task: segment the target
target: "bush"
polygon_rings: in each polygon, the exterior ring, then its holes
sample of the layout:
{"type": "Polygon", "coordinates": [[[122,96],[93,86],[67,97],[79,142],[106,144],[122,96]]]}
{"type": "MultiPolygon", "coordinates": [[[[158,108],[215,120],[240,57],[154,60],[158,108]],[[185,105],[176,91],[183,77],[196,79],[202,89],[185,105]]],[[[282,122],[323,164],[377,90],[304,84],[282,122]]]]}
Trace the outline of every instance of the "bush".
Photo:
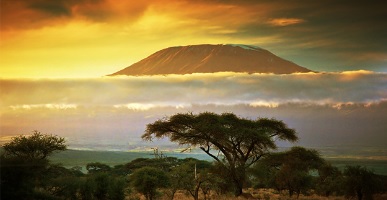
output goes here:
{"type": "Polygon", "coordinates": [[[150,200],[155,199],[157,193],[157,189],[159,188],[163,188],[168,187],[170,183],[168,177],[165,172],[159,169],[154,168],[150,167],[144,167],[142,168],[137,170],[132,174],[131,178],[133,187],[140,193],[144,195],[145,196],[147,200],[150,200]]]}
{"type": "Polygon", "coordinates": [[[345,195],[348,197],[355,197],[355,196],[360,200],[364,199],[363,198],[363,197],[368,200],[369,200],[373,199],[373,195],[381,190],[381,180],[371,171],[364,167],[358,166],[346,166],[344,173],[345,195]]]}

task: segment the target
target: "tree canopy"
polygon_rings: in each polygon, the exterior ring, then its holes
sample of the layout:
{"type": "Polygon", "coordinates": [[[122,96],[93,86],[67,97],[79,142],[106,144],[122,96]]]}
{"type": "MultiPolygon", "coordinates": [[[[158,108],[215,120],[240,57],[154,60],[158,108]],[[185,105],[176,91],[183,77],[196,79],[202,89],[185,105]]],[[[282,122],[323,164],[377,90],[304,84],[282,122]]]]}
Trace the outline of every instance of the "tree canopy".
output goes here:
{"type": "Polygon", "coordinates": [[[21,135],[12,139],[12,141],[3,145],[5,152],[5,156],[10,156],[17,157],[30,160],[35,159],[45,159],[49,156],[56,151],[61,151],[66,150],[67,146],[66,146],[64,138],[52,135],[43,134],[35,130],[32,135],[29,136],[21,135]]]}
{"type": "Polygon", "coordinates": [[[168,187],[170,183],[169,178],[164,171],[151,167],[144,167],[137,170],[132,174],[131,178],[133,187],[139,192],[143,194],[147,198],[145,199],[150,200],[154,199],[157,194],[157,189],[160,188],[168,187]]]}
{"type": "MultiPolygon", "coordinates": [[[[273,153],[266,156],[265,157],[260,164],[267,165],[270,169],[265,171],[266,173],[270,173],[270,179],[271,185],[280,190],[284,189],[288,190],[290,196],[292,196],[295,191],[298,196],[302,191],[308,190],[312,184],[312,177],[310,173],[313,170],[317,170],[326,163],[323,159],[322,159],[317,151],[312,149],[306,149],[302,147],[292,147],[289,151],[273,153]]],[[[266,174],[262,174],[265,178],[266,174]]]]}
{"type": "Polygon", "coordinates": [[[23,199],[30,196],[39,195],[43,192],[35,188],[44,188],[44,186],[52,177],[50,172],[53,168],[50,165],[48,158],[51,154],[58,150],[66,150],[65,139],[57,136],[41,134],[41,133],[35,130],[32,135],[28,136],[20,135],[22,136],[15,137],[9,142],[3,145],[4,151],[0,157],[1,159],[0,165],[1,181],[0,185],[1,187],[1,199],[23,199]]]}
{"type": "Polygon", "coordinates": [[[381,180],[370,170],[364,167],[358,166],[347,166],[344,170],[344,174],[345,196],[348,197],[354,197],[356,196],[358,200],[366,199],[369,200],[373,199],[373,195],[383,189],[381,187],[382,183],[381,180]]]}
{"type": "Polygon", "coordinates": [[[294,129],[288,128],[286,124],[279,120],[264,118],[260,118],[253,120],[239,117],[232,113],[227,113],[219,114],[208,112],[197,114],[192,113],[178,114],[162,119],[155,121],[154,123],[148,124],[145,132],[141,138],[151,141],[154,137],[158,138],[169,137],[171,141],[176,142],[181,145],[187,145],[190,147],[198,147],[218,162],[222,164],[230,173],[233,178],[235,189],[235,196],[241,195],[244,181],[246,177],[245,173],[247,168],[257,161],[264,155],[276,148],[275,140],[285,140],[293,142],[298,139],[294,129]]]}

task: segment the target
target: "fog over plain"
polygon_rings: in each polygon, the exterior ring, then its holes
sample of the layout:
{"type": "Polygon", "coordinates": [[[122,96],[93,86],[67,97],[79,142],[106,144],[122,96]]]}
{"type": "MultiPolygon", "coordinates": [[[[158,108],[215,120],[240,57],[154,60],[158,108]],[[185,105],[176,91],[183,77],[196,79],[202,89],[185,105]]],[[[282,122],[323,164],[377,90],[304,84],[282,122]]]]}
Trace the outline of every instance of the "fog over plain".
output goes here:
{"type": "MultiPolygon", "coordinates": [[[[387,128],[387,74],[367,71],[350,71],[346,72],[308,73],[283,75],[234,73],[229,72],[210,74],[172,75],[162,76],[129,76],[74,79],[1,79],[0,102],[0,130],[2,143],[19,134],[28,134],[34,130],[66,137],[70,148],[112,150],[125,150],[144,149],[157,145],[169,148],[167,140],[156,143],[143,142],[140,137],[143,133],[147,124],[164,117],[183,112],[191,112],[196,113],[206,111],[219,113],[232,112],[242,117],[253,119],[260,117],[272,117],[282,120],[299,133],[300,140],[297,144],[311,147],[356,145],[363,146],[385,146],[387,139],[385,132],[387,128]]],[[[280,143],[282,147],[291,144],[280,143]]]]}

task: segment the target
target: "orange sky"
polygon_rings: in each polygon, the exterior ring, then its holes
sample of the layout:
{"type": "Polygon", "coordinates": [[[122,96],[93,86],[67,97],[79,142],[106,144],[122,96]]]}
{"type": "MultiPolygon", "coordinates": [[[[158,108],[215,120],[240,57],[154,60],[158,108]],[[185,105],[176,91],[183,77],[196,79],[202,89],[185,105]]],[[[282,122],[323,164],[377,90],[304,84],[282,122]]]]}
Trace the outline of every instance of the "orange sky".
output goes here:
{"type": "Polygon", "coordinates": [[[1,0],[1,9],[0,78],[39,78],[46,77],[53,78],[98,77],[115,72],[163,48],[172,46],[209,43],[213,44],[236,43],[257,45],[296,63],[313,70],[330,71],[356,70],[361,69],[385,72],[387,64],[386,29],[383,25],[386,14],[380,5],[374,4],[365,5],[354,3],[348,4],[329,1],[322,3],[306,1],[289,2],[284,0],[280,1],[195,1],[167,0],[134,1],[92,0],[1,0]]]}
{"type": "Polygon", "coordinates": [[[165,116],[183,112],[233,112],[246,118],[267,117],[280,119],[299,132],[301,146],[354,144],[386,146],[387,80],[387,33],[385,5],[383,1],[370,1],[328,0],[321,1],[301,0],[292,1],[286,0],[162,0],[130,1],[106,0],[0,0],[0,144],[14,135],[29,133],[33,130],[65,136],[71,148],[90,147],[125,150],[143,145],[140,136],[147,124],[165,116]],[[233,44],[255,45],[268,50],[277,55],[309,69],[326,73],[292,74],[288,75],[229,73],[132,77],[100,77],[120,70],[159,50],[172,46],[203,44],[233,44]]]}

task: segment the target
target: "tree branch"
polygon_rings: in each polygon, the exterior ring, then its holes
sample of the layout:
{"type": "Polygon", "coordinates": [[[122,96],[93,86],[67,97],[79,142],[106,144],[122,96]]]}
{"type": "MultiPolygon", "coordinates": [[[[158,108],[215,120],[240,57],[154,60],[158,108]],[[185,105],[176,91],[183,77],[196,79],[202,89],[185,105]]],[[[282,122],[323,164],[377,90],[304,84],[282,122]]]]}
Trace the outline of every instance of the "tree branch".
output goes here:
{"type": "Polygon", "coordinates": [[[201,151],[202,150],[208,155],[213,158],[217,161],[221,163],[221,162],[218,157],[210,153],[210,147],[211,146],[207,145],[207,151],[204,147],[200,147],[201,151]]]}

